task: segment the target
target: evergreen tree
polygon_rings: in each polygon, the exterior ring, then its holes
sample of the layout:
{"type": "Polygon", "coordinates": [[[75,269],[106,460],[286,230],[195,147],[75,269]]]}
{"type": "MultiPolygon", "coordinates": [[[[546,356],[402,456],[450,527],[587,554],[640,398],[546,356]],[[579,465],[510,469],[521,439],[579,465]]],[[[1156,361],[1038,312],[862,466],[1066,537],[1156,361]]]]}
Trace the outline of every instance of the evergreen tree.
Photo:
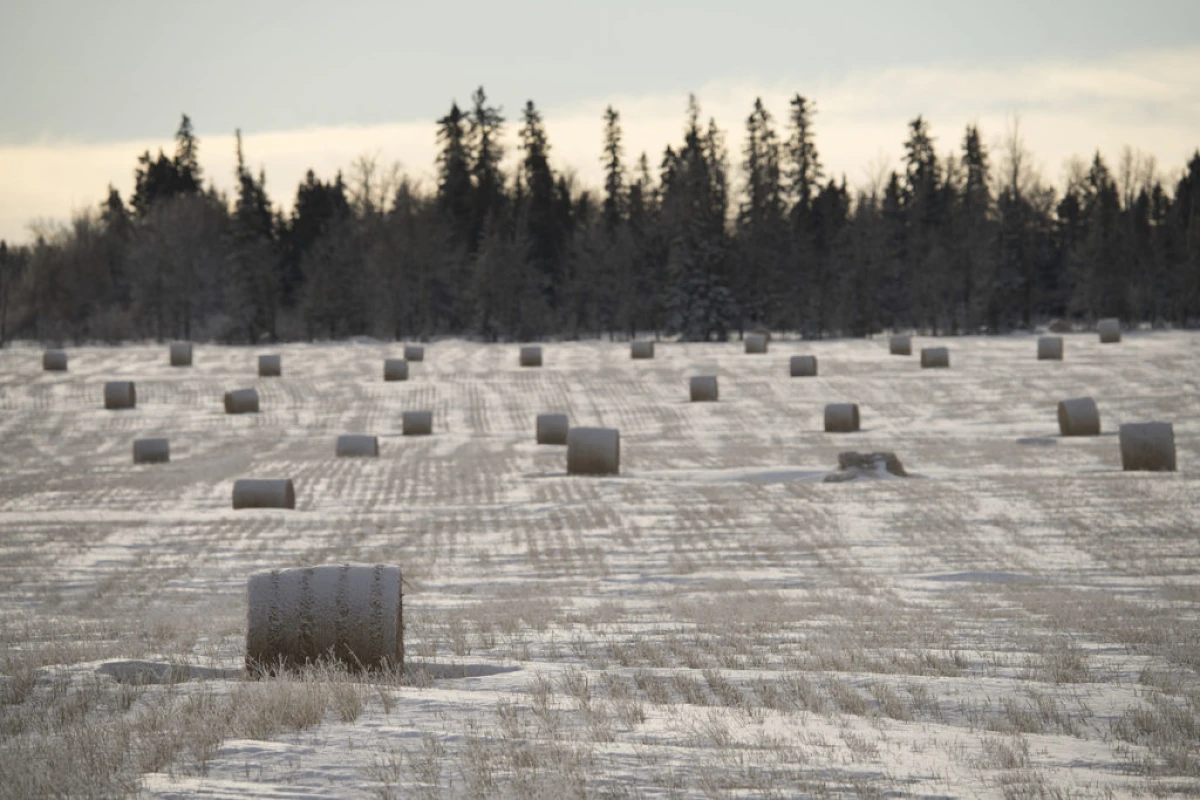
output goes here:
{"type": "Polygon", "coordinates": [[[474,156],[468,141],[467,128],[467,117],[454,102],[449,113],[438,121],[437,141],[441,149],[437,159],[438,167],[437,207],[453,229],[456,241],[468,250],[472,249],[473,199],[471,168],[474,156]]]}
{"type": "Polygon", "coordinates": [[[811,214],[813,200],[819,191],[824,174],[815,143],[812,118],[816,110],[808,99],[798,93],[790,100],[788,141],[784,149],[785,165],[783,170],[786,194],[791,203],[790,217],[792,232],[791,270],[785,288],[793,310],[791,324],[797,331],[804,328],[804,313],[813,306],[813,298],[806,285],[815,267],[815,255],[811,214]]]}
{"type": "MultiPolygon", "coordinates": [[[[521,226],[531,262],[536,268],[539,278],[537,282],[544,286],[545,299],[552,309],[556,307],[562,290],[563,276],[561,264],[565,233],[562,227],[555,190],[555,179],[548,162],[549,146],[541,116],[532,101],[528,101],[523,112],[523,124],[520,134],[524,156],[522,165],[523,185],[521,192],[527,190],[523,210],[524,222],[521,226]]],[[[523,204],[519,201],[515,204],[520,208],[523,204]]]]}
{"type": "Polygon", "coordinates": [[[235,319],[246,340],[256,342],[262,337],[277,338],[276,316],[281,293],[281,284],[274,218],[265,189],[265,176],[261,171],[257,179],[245,166],[240,129],[236,134],[236,163],[237,197],[232,218],[230,248],[233,271],[233,307],[235,319]]]}
{"type": "Polygon", "coordinates": [[[472,96],[472,109],[468,118],[468,140],[473,159],[471,171],[474,187],[470,249],[474,251],[482,237],[485,225],[492,215],[501,213],[505,197],[504,177],[500,169],[500,163],[503,157],[502,135],[504,118],[499,108],[489,105],[484,90],[481,85],[472,96]]]}
{"type": "Polygon", "coordinates": [[[744,199],[740,205],[736,221],[739,265],[734,282],[735,292],[743,317],[743,328],[747,319],[753,324],[772,324],[776,322],[780,303],[777,291],[783,281],[787,246],[784,190],[782,182],[781,147],[773,128],[771,116],[760,99],[756,98],[753,110],[746,120],[746,142],[743,149],[742,169],[745,179],[744,199]]]}
{"type": "Polygon", "coordinates": [[[615,236],[624,217],[624,168],[622,162],[622,135],[618,113],[611,105],[606,108],[604,115],[603,156],[605,179],[603,210],[604,228],[610,237],[615,236]]]}

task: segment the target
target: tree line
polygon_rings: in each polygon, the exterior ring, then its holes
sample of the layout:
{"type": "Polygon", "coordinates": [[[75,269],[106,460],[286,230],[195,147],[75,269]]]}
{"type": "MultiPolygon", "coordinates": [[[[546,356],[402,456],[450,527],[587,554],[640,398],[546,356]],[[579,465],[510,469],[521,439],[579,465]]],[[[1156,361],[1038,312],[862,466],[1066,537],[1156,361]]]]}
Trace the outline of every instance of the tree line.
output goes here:
{"type": "Polygon", "coordinates": [[[1055,320],[1084,325],[1100,317],[1182,327],[1200,323],[1200,150],[1172,184],[1164,185],[1153,162],[1126,149],[1114,171],[1100,155],[1072,163],[1065,186],[1056,189],[1040,178],[1015,129],[997,154],[989,152],[976,125],[967,126],[957,153],[938,155],[929,122],[920,115],[907,125],[902,166],[855,190],[825,174],[816,143],[813,102],[796,94],[781,125],[758,99],[747,116],[735,182],[723,131],[690,97],[680,142],[667,146],[659,158],[627,158],[617,109],[603,111],[603,187],[584,186],[554,165],[542,115],[531,100],[518,114],[519,156],[511,172],[503,169],[506,117],[480,87],[464,110],[455,102],[437,124],[437,182],[429,189],[365,156],[329,181],[308,172],[287,215],[269,200],[264,173],[248,170],[237,135],[236,186],[230,197],[205,184],[192,122],[183,115],[172,154],[144,152],[136,161],[134,191],[127,204],[112,186],[99,209],[77,214],[68,226],[40,230],[32,246],[0,245],[0,343],[16,338],[63,342],[185,339],[249,342],[370,335],[397,340],[464,334],[490,341],[593,336],[673,335],[690,340],[724,339],[761,326],[811,337],[868,335],[888,329],[935,333],[1002,332],[1055,320]]]}

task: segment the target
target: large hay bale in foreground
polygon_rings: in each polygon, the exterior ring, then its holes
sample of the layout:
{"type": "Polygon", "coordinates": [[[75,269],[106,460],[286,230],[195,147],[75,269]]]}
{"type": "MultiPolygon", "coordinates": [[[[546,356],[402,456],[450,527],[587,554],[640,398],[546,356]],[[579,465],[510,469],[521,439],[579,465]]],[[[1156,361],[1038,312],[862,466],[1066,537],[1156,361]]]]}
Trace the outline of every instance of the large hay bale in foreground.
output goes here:
{"type": "Polygon", "coordinates": [[[408,380],[409,372],[407,360],[401,359],[385,359],[384,364],[383,378],[385,382],[400,381],[404,381],[408,380]]]}
{"type": "Polygon", "coordinates": [[[258,358],[258,373],[260,377],[278,377],[282,375],[281,355],[260,355],[258,358]]]}
{"type": "Polygon", "coordinates": [[[254,573],[248,580],[248,626],[246,640],[246,667],[250,672],[269,671],[281,667],[295,667],[330,659],[355,669],[403,669],[402,575],[399,567],[380,565],[331,565],[254,573]]]}
{"type": "Polygon", "coordinates": [[[567,440],[567,474],[619,474],[620,438],[618,429],[592,427],[579,427],[570,429],[567,440]]]}
{"type": "Polygon", "coordinates": [[[903,334],[898,334],[890,336],[889,343],[889,351],[891,355],[902,355],[907,356],[911,355],[911,335],[903,334]]]}
{"type": "Polygon", "coordinates": [[[745,353],[750,354],[765,354],[768,350],[767,336],[760,333],[750,333],[745,336],[744,347],[745,353]]]}
{"type": "Polygon", "coordinates": [[[1093,398],[1088,397],[1061,400],[1058,405],[1057,413],[1061,436],[1091,436],[1100,435],[1101,431],[1100,417],[1097,406],[1093,398]]]}
{"type": "Polygon", "coordinates": [[[418,411],[407,411],[402,413],[402,435],[406,436],[419,435],[428,435],[432,434],[432,411],[428,410],[422,410],[418,411]]]}
{"type": "Polygon", "coordinates": [[[230,414],[255,413],[259,411],[259,397],[255,388],[249,388],[229,391],[224,394],[224,405],[225,413],[230,414]]]}
{"type": "Polygon", "coordinates": [[[521,367],[542,367],[542,348],[539,346],[525,346],[520,348],[519,363],[521,367]]]}
{"type": "Polygon", "coordinates": [[[188,367],[192,365],[193,359],[193,350],[192,343],[188,342],[177,342],[171,344],[169,348],[169,362],[171,367],[188,367]]]}
{"type": "Polygon", "coordinates": [[[124,409],[136,407],[136,395],[135,384],[130,381],[110,381],[104,385],[104,404],[106,409],[124,409]]]}
{"type": "Polygon", "coordinates": [[[1098,320],[1097,329],[1101,343],[1120,343],[1122,334],[1120,322],[1118,318],[1107,318],[1098,320]]]}
{"type": "Polygon", "coordinates": [[[62,350],[45,350],[43,354],[43,367],[44,371],[66,371],[68,368],[68,357],[66,352],[62,350]]]}
{"type": "Polygon", "coordinates": [[[536,416],[536,444],[567,445],[568,435],[570,429],[568,415],[564,413],[543,413],[536,416]]]}
{"type": "Polygon", "coordinates": [[[818,366],[817,357],[812,355],[795,355],[790,358],[790,377],[809,377],[818,375],[818,366]]]}
{"type": "Polygon", "coordinates": [[[1037,346],[1037,360],[1063,360],[1063,338],[1060,336],[1043,336],[1038,339],[1037,346]]]}
{"type": "Polygon", "coordinates": [[[404,348],[404,360],[411,362],[423,362],[424,356],[424,347],[417,345],[406,345],[404,348]]]}
{"type": "Polygon", "coordinates": [[[652,341],[633,341],[631,344],[631,359],[653,359],[655,352],[655,343],[652,341]]]}
{"type": "Polygon", "coordinates": [[[170,461],[169,442],[168,438],[149,438],[134,440],[132,450],[132,455],[134,464],[149,463],[165,463],[170,461]]]}
{"type": "Polygon", "coordinates": [[[843,433],[856,432],[860,430],[860,415],[858,405],[853,403],[836,403],[826,405],[824,411],[824,426],[825,432],[832,432],[843,433]]]}
{"type": "Polygon", "coordinates": [[[378,457],[379,453],[377,436],[357,434],[339,435],[336,441],[335,452],[336,457],[378,457]]]}
{"type": "Polygon", "coordinates": [[[1176,471],[1176,455],[1172,424],[1161,422],[1123,423],[1119,428],[1119,438],[1123,471],[1176,471]]]}
{"type": "Polygon", "coordinates": [[[923,348],[921,351],[921,368],[949,368],[950,362],[948,347],[934,347],[932,348],[923,348]]]}
{"type": "Polygon", "coordinates": [[[232,496],[233,509],[254,508],[274,508],[295,509],[295,497],[292,479],[237,479],[234,484],[232,496]]]}
{"type": "Polygon", "coordinates": [[[718,401],[718,385],[717,376],[692,376],[689,381],[690,397],[690,402],[714,402],[718,401]]]}

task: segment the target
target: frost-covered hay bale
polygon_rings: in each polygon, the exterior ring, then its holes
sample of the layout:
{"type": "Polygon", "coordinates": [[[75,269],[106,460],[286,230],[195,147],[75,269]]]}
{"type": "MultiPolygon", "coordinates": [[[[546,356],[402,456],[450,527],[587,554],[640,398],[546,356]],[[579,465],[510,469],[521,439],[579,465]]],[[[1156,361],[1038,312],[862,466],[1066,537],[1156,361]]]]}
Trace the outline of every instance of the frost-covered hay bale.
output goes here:
{"type": "Polygon", "coordinates": [[[237,479],[234,484],[232,498],[233,509],[252,508],[274,508],[295,509],[295,497],[292,479],[237,479]]]}
{"type": "Polygon", "coordinates": [[[402,574],[398,567],[381,565],[332,565],[264,572],[251,575],[248,582],[248,625],[246,641],[246,668],[252,672],[299,666],[330,659],[357,669],[399,669],[403,668],[402,574]]]}
{"type": "Polygon", "coordinates": [[[690,387],[690,402],[714,402],[718,401],[718,385],[717,376],[694,376],[690,378],[689,386],[690,387]]]}
{"type": "Polygon", "coordinates": [[[408,361],[404,359],[385,359],[384,364],[383,378],[385,382],[400,381],[404,381],[408,380],[409,371],[408,368],[408,361]]]}
{"type": "Polygon", "coordinates": [[[860,430],[860,416],[858,404],[849,403],[836,403],[826,405],[824,411],[824,428],[826,432],[834,432],[841,433],[856,432],[860,430]]]}
{"type": "Polygon", "coordinates": [[[104,384],[104,404],[106,409],[119,409],[134,408],[136,404],[136,395],[135,384],[130,381],[111,381],[104,384]]]}
{"type": "Polygon", "coordinates": [[[193,359],[193,350],[192,343],[188,342],[179,342],[170,344],[169,351],[169,362],[171,367],[188,367],[192,365],[193,359]]]}
{"type": "Polygon", "coordinates": [[[892,335],[889,340],[889,351],[891,355],[899,355],[908,356],[912,354],[911,335],[903,334],[905,335],[892,335]]]}
{"type": "Polygon", "coordinates": [[[620,438],[618,429],[592,427],[579,427],[570,429],[567,439],[567,474],[619,474],[620,438]]]}
{"type": "Polygon", "coordinates": [[[407,411],[402,413],[402,434],[405,436],[420,435],[428,435],[432,434],[432,411],[426,410],[420,411],[407,411]]]}
{"type": "Polygon", "coordinates": [[[766,335],[759,333],[751,333],[746,335],[744,343],[745,354],[763,354],[767,352],[768,347],[766,335]]]}
{"type": "Polygon", "coordinates": [[[566,445],[568,440],[568,433],[570,429],[568,415],[564,413],[543,413],[536,416],[536,444],[561,445],[566,445]]]}
{"type": "Polygon", "coordinates": [[[137,464],[146,463],[165,463],[170,461],[169,442],[168,438],[149,438],[134,440],[132,450],[133,462],[137,464]]]}
{"type": "Polygon", "coordinates": [[[949,368],[950,361],[948,348],[942,347],[934,347],[921,349],[921,368],[949,368]]]}
{"type": "Polygon", "coordinates": [[[790,358],[790,377],[809,377],[818,375],[818,366],[817,357],[812,355],[795,355],[790,358]]]}
{"type": "Polygon", "coordinates": [[[1084,397],[1059,401],[1057,413],[1061,436],[1095,436],[1101,433],[1100,415],[1094,399],[1090,397],[1084,397]]]}
{"type": "Polygon", "coordinates": [[[260,377],[278,377],[282,375],[281,355],[260,355],[258,358],[258,373],[260,377]]]}
{"type": "Polygon", "coordinates": [[[224,394],[224,405],[225,413],[230,414],[255,413],[259,411],[259,397],[255,388],[249,388],[229,391],[224,394]]]}
{"type": "Polygon", "coordinates": [[[1117,343],[1121,341],[1121,326],[1118,318],[1106,318],[1098,321],[1097,327],[1100,343],[1117,343]]]}
{"type": "Polygon", "coordinates": [[[43,354],[43,367],[44,371],[66,371],[68,368],[68,357],[66,352],[62,350],[45,350],[43,354]]]}
{"type": "Polygon", "coordinates": [[[891,476],[900,477],[909,477],[899,459],[894,453],[889,451],[870,453],[862,453],[850,451],[838,454],[838,472],[828,474],[823,482],[844,482],[862,478],[885,477],[891,476]]]}
{"type": "Polygon", "coordinates": [[[631,359],[654,359],[655,343],[652,341],[633,341],[631,344],[631,359]]]}
{"type": "Polygon", "coordinates": [[[378,457],[379,453],[377,436],[356,434],[339,435],[336,442],[335,453],[337,457],[378,457]]]}
{"type": "Polygon", "coordinates": [[[1063,360],[1063,338],[1060,336],[1043,336],[1038,339],[1037,348],[1037,360],[1063,360]]]}
{"type": "Polygon", "coordinates": [[[542,367],[542,348],[539,346],[525,346],[520,349],[519,363],[521,367],[542,367]]]}
{"type": "Polygon", "coordinates": [[[1160,422],[1122,424],[1119,428],[1119,438],[1123,471],[1176,471],[1176,455],[1172,424],[1160,422]]]}
{"type": "Polygon", "coordinates": [[[404,360],[411,362],[422,362],[424,358],[424,347],[417,345],[406,345],[404,348],[404,360]]]}

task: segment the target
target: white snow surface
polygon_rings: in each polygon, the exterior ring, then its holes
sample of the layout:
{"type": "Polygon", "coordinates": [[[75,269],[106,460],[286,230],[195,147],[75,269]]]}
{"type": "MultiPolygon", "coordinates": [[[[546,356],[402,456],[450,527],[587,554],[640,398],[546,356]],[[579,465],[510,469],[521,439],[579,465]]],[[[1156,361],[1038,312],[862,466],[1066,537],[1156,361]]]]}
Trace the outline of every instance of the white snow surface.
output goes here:
{"type": "Polygon", "coordinates": [[[283,377],[257,378],[257,349],[196,344],[192,368],[170,368],[166,346],[69,347],[69,372],[43,372],[39,347],[0,350],[0,668],[38,623],[133,638],[152,621],[189,630],[196,644],[187,652],[125,653],[55,667],[139,683],[180,679],[226,696],[242,682],[248,576],[267,570],[344,563],[397,565],[403,570],[406,660],[429,680],[374,688],[364,676],[364,709],[349,723],[330,710],[319,725],[262,739],[226,739],[211,757],[142,776],[145,797],[786,796],[827,793],[995,797],[1057,791],[1087,796],[1200,793],[1200,757],[1171,761],[1150,741],[1115,734],[1150,703],[1152,675],[1175,675],[1170,702],[1200,701],[1200,333],[1127,331],[1120,344],[1100,345],[1095,334],[1066,334],[1065,361],[1037,361],[1036,335],[914,339],[950,348],[951,368],[922,371],[918,357],[889,356],[887,339],[802,341],[773,337],[768,355],[746,356],[741,343],[657,343],[654,360],[630,360],[628,342],[543,343],[544,367],[521,369],[516,346],[445,340],[429,344],[405,382],[382,382],[380,359],[402,355],[401,344],[282,345],[283,377]],[[573,424],[620,430],[621,474],[568,477],[565,448],[535,445],[534,418],[546,408],[566,413],[573,424]],[[1122,473],[1116,430],[1122,422],[1173,422],[1178,473],[1122,473]],[[917,479],[821,483],[846,450],[894,452],[917,479]],[[233,480],[286,475],[295,480],[296,510],[228,508],[233,480]],[[1055,410],[1059,399],[1094,396],[1104,425],[1100,437],[1059,437],[1055,410]],[[379,459],[336,459],[333,442],[347,430],[380,437],[379,459]],[[826,403],[859,403],[862,432],[824,434],[826,403]],[[132,440],[169,437],[170,464],[130,464],[132,440]],[[260,414],[225,415],[223,391],[251,384],[260,392],[260,414]],[[104,383],[136,380],[136,409],[104,410],[104,383]],[[720,377],[720,402],[690,404],[688,378],[701,373],[720,377]],[[401,437],[401,414],[431,409],[433,436],[401,437]],[[820,376],[790,379],[789,357],[817,355],[820,376]]]}

